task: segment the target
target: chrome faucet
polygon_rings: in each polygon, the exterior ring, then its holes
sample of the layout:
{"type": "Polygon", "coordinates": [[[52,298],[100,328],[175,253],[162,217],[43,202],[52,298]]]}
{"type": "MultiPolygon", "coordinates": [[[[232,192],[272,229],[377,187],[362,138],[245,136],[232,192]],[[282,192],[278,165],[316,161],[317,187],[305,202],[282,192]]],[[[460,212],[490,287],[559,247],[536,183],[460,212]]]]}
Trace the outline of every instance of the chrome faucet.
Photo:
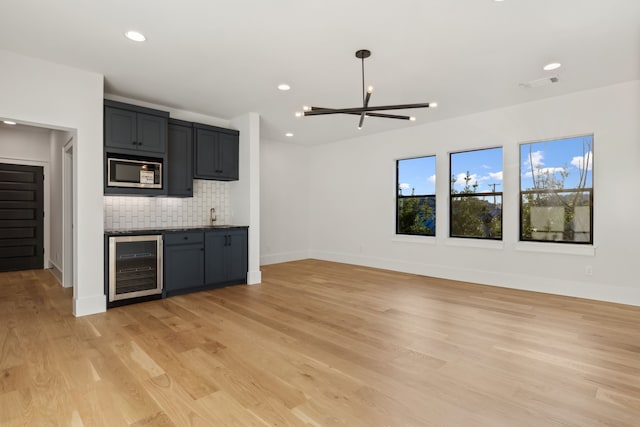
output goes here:
{"type": "Polygon", "coordinates": [[[215,213],[215,208],[211,208],[210,211],[210,225],[214,225],[214,224],[217,219],[217,217],[215,213]]]}

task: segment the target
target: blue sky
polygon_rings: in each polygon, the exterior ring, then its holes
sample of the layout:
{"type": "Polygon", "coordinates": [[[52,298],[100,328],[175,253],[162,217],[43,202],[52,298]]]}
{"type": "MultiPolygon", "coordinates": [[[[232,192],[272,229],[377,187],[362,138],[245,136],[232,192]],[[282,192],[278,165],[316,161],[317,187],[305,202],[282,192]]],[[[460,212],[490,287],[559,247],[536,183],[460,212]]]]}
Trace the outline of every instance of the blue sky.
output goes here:
{"type": "Polygon", "coordinates": [[[560,171],[567,167],[568,175],[564,183],[564,188],[569,189],[576,188],[578,184],[581,170],[586,168],[586,188],[592,188],[593,136],[584,136],[526,144],[521,144],[520,149],[521,190],[533,188],[532,171],[536,174],[543,173],[552,174],[560,180],[560,171]]]}
{"type": "Polygon", "coordinates": [[[465,184],[464,178],[468,171],[471,178],[469,185],[478,184],[477,192],[492,192],[495,184],[495,191],[502,192],[503,170],[502,147],[455,153],[451,153],[451,174],[455,179],[454,188],[458,191],[464,190],[465,184]]]}
{"type": "MultiPolygon", "coordinates": [[[[586,165],[587,179],[586,187],[592,187],[593,138],[591,135],[532,143],[520,144],[521,189],[532,189],[532,171],[553,174],[559,179],[559,172],[566,167],[569,174],[564,183],[564,188],[575,188],[578,182],[581,168],[586,165]]],[[[456,179],[453,187],[460,192],[465,186],[464,178],[468,170],[471,177],[470,185],[478,183],[477,192],[491,192],[495,183],[495,191],[503,191],[503,168],[502,147],[455,153],[451,153],[451,173],[456,179]]],[[[398,180],[402,195],[411,195],[413,190],[415,195],[435,195],[436,156],[398,160],[398,180]]]]}
{"type": "Polygon", "coordinates": [[[429,156],[410,159],[398,160],[398,180],[402,195],[411,195],[414,188],[414,195],[435,195],[436,156],[429,156]]]}

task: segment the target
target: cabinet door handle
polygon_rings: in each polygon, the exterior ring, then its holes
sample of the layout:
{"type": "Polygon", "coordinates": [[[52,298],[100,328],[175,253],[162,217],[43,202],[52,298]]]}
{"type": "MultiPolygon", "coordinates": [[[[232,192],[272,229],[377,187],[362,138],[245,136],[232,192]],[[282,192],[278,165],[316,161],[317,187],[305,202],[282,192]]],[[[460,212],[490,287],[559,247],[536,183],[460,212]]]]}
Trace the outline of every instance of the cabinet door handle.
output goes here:
{"type": "Polygon", "coordinates": [[[184,236],[184,240],[188,240],[188,236],[184,236]]]}

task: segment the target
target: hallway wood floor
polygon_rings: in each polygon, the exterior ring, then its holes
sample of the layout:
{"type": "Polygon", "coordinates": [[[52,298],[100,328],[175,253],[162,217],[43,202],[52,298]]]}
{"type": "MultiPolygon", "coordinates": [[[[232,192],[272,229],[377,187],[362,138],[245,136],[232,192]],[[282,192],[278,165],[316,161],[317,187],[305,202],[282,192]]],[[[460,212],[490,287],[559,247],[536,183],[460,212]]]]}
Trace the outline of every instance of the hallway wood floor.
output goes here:
{"type": "Polygon", "coordinates": [[[71,316],[72,290],[61,288],[48,271],[0,273],[0,426],[8,426],[402,426],[537,426],[640,426],[640,308],[456,282],[316,260],[307,260],[263,267],[263,285],[233,287],[112,309],[102,314],[78,318],[71,316]]]}

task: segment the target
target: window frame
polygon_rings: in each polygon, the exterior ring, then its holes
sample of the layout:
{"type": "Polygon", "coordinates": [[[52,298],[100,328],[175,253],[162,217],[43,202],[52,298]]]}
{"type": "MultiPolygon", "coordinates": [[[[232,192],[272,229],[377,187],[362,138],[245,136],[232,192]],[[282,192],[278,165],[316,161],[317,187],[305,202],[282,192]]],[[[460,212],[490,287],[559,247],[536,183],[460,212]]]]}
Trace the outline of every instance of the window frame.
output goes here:
{"type": "MultiPolygon", "coordinates": [[[[452,159],[453,155],[457,154],[496,149],[502,149],[502,159],[501,163],[503,174],[504,172],[504,146],[489,146],[491,147],[486,147],[470,149],[458,151],[453,151],[449,152],[449,217],[449,238],[458,239],[471,239],[483,241],[495,241],[502,242],[504,234],[503,221],[504,223],[504,196],[503,191],[497,192],[497,191],[478,193],[466,193],[452,194],[453,187],[454,188],[450,178],[454,176],[452,165],[452,159]],[[500,214],[500,237],[461,236],[453,234],[453,203],[454,197],[480,197],[500,196],[501,203],[500,214]]],[[[504,183],[504,177],[502,182],[504,183]]]]}
{"type": "Polygon", "coordinates": [[[594,195],[595,161],[595,138],[593,133],[588,133],[570,136],[558,137],[526,142],[520,142],[518,145],[518,156],[519,160],[518,169],[519,173],[518,188],[519,199],[518,222],[518,242],[523,243],[543,243],[569,245],[593,246],[594,242],[594,229],[593,225],[594,209],[594,195]],[[591,162],[591,187],[580,190],[576,188],[572,189],[552,190],[537,191],[535,190],[522,190],[522,181],[523,175],[522,164],[522,147],[525,145],[553,142],[582,137],[591,137],[591,151],[592,155],[591,162]],[[523,194],[533,194],[568,193],[571,192],[589,192],[589,241],[546,240],[540,239],[523,239],[523,194]]]}
{"type": "Polygon", "coordinates": [[[429,237],[435,237],[437,232],[436,217],[437,219],[437,197],[436,199],[437,188],[434,188],[434,194],[403,196],[400,195],[399,185],[400,163],[402,161],[434,157],[434,172],[437,176],[437,158],[436,154],[430,154],[428,155],[424,155],[395,159],[396,172],[395,187],[395,208],[394,206],[395,214],[395,236],[406,236],[429,237]],[[399,202],[401,198],[432,198],[434,207],[434,230],[433,234],[414,233],[404,232],[400,232],[399,227],[399,202]]]}

